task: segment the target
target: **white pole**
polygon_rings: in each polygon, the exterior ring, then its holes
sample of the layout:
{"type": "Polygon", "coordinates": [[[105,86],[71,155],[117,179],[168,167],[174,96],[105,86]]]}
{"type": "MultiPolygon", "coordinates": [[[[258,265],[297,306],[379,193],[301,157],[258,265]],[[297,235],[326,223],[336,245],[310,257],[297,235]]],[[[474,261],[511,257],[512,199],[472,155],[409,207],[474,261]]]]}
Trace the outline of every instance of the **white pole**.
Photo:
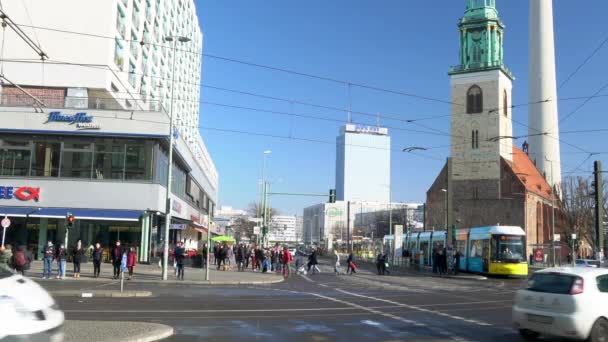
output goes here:
{"type": "Polygon", "coordinates": [[[211,224],[211,220],[209,220],[209,223],[207,229],[207,248],[206,261],[206,265],[205,280],[208,281],[209,281],[209,260],[210,242],[210,238],[211,230],[210,232],[211,224]]]}
{"type": "Polygon", "coordinates": [[[2,243],[2,247],[4,247],[5,243],[6,227],[3,228],[2,243]]]}

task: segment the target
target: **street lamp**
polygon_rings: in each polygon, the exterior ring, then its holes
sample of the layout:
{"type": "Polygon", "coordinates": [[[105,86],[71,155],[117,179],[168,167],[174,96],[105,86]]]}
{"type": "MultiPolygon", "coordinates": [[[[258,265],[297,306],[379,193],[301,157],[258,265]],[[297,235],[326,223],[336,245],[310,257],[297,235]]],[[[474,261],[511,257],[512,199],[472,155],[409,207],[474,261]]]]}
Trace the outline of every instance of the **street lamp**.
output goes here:
{"type": "Polygon", "coordinates": [[[169,242],[170,227],[172,215],[171,214],[171,189],[172,169],[173,159],[174,129],[174,112],[173,108],[174,98],[174,89],[175,87],[174,82],[175,78],[176,50],[177,43],[186,43],[190,41],[190,38],[182,36],[168,36],[163,39],[167,42],[173,42],[173,57],[171,81],[170,117],[169,134],[168,168],[167,172],[166,199],[166,208],[165,231],[163,251],[162,280],[167,280],[168,276],[169,242]]]}
{"type": "Polygon", "coordinates": [[[265,179],[266,156],[273,152],[270,150],[264,150],[263,153],[262,177],[262,203],[261,207],[262,211],[261,213],[262,223],[262,245],[265,245],[267,225],[267,183],[265,179]]]}

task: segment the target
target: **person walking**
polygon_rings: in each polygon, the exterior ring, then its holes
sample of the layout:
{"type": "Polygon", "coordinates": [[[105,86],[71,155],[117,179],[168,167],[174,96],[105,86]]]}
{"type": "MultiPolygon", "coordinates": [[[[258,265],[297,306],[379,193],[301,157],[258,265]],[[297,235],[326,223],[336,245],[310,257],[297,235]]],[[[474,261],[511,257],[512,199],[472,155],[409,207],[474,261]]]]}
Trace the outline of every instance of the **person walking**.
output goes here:
{"type": "Polygon", "coordinates": [[[232,271],[233,267],[236,265],[235,250],[232,246],[227,246],[227,253],[226,257],[229,265],[227,270],[232,271]]]}
{"type": "Polygon", "coordinates": [[[98,278],[100,274],[100,270],[103,253],[103,249],[101,247],[99,243],[96,243],[92,253],[93,264],[94,268],[94,278],[98,278]]]}
{"type": "Polygon", "coordinates": [[[52,275],[52,266],[55,255],[55,250],[52,241],[49,240],[43,251],[44,264],[43,273],[43,278],[49,279],[52,275]]]}
{"type": "Polygon", "coordinates": [[[6,246],[0,247],[0,266],[12,271],[13,269],[13,259],[12,246],[7,244],[6,246]]]}
{"type": "Polygon", "coordinates": [[[113,279],[117,279],[120,277],[121,269],[122,256],[123,252],[120,241],[116,241],[116,243],[114,247],[111,252],[111,260],[113,267],[113,279]]]}
{"type": "Polygon", "coordinates": [[[356,268],[354,262],[354,256],[352,252],[350,253],[349,254],[347,260],[347,274],[353,275],[352,274],[356,273],[356,268]]]}
{"type": "Polygon", "coordinates": [[[281,257],[282,271],[283,276],[286,280],[290,275],[290,264],[292,261],[292,256],[287,246],[284,246],[281,257]]]}
{"type": "Polygon", "coordinates": [[[21,273],[23,277],[24,275],[25,277],[25,271],[27,263],[27,259],[25,253],[25,246],[18,246],[12,258],[13,259],[12,264],[16,272],[21,273]]]}
{"type": "Polygon", "coordinates": [[[264,251],[258,246],[256,250],[256,257],[255,266],[258,271],[260,271],[262,270],[262,266],[265,259],[264,251]]]}
{"type": "Polygon", "coordinates": [[[131,247],[128,252],[127,257],[127,266],[129,277],[128,275],[128,280],[132,280],[132,279],[137,258],[137,253],[134,247],[131,247]]]}
{"type": "Polygon", "coordinates": [[[249,261],[251,257],[251,251],[249,246],[245,245],[243,246],[244,260],[244,270],[248,269],[249,265],[249,261]]]}
{"type": "Polygon", "coordinates": [[[78,239],[77,243],[72,252],[73,263],[74,269],[74,278],[80,278],[81,266],[82,259],[84,254],[84,250],[82,246],[82,241],[78,239]]]}
{"type": "Polygon", "coordinates": [[[382,258],[382,253],[377,254],[376,263],[377,271],[378,275],[383,275],[382,268],[383,263],[384,265],[384,261],[382,258]]]}
{"type": "Polygon", "coordinates": [[[205,268],[206,266],[208,255],[208,248],[206,244],[204,244],[202,250],[202,264],[201,268],[205,268]]]}
{"type": "Polygon", "coordinates": [[[439,257],[438,251],[435,247],[432,252],[432,273],[438,273],[438,255],[439,257]]]}
{"type": "Polygon", "coordinates": [[[437,270],[440,276],[443,276],[447,271],[447,257],[445,251],[440,250],[438,253],[437,258],[437,270]]]}
{"type": "Polygon", "coordinates": [[[336,249],[335,251],[334,249],[334,254],[335,260],[334,258],[335,264],[334,270],[335,274],[336,275],[340,275],[341,271],[340,258],[339,254],[336,249]]]}
{"type": "Polygon", "coordinates": [[[387,254],[385,253],[384,253],[381,258],[382,260],[381,269],[382,275],[390,275],[389,266],[389,258],[387,254]]]}
{"type": "Polygon", "coordinates": [[[317,273],[321,273],[318,267],[317,268],[318,263],[317,256],[317,252],[313,250],[313,251],[309,257],[308,266],[308,272],[309,274],[312,268],[312,274],[315,275],[315,269],[317,273]]]}
{"type": "Polygon", "coordinates": [[[183,243],[182,242],[178,242],[174,250],[174,256],[176,264],[177,274],[177,279],[183,281],[184,279],[184,267],[185,251],[183,247],[183,243]]]}
{"type": "Polygon", "coordinates": [[[56,279],[65,279],[66,269],[67,258],[68,252],[62,242],[56,250],[57,270],[57,274],[56,279]]]}
{"type": "Polygon", "coordinates": [[[454,274],[457,275],[458,275],[460,268],[460,261],[461,255],[458,249],[454,255],[454,274]]]}

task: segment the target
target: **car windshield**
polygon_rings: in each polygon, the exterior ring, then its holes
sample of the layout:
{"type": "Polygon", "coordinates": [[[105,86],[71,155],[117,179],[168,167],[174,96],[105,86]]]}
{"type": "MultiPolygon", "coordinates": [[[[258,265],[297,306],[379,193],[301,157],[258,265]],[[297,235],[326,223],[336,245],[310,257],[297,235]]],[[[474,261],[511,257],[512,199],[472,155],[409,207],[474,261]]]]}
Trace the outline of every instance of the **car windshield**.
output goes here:
{"type": "Polygon", "coordinates": [[[524,237],[522,236],[506,235],[499,235],[497,236],[493,236],[492,251],[493,260],[497,261],[508,262],[521,262],[526,260],[524,252],[525,248],[524,237]]]}
{"type": "Polygon", "coordinates": [[[528,284],[528,290],[538,292],[558,294],[569,294],[573,283],[576,277],[569,275],[560,274],[544,273],[533,275],[528,284]]]}

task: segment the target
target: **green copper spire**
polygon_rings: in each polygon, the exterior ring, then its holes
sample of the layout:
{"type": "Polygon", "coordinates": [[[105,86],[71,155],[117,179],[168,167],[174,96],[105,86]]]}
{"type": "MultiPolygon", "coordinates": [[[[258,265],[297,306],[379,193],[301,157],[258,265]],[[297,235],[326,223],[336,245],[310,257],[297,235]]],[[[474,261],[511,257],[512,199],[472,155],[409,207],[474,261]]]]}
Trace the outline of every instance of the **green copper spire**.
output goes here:
{"type": "Polygon", "coordinates": [[[451,68],[449,74],[455,74],[500,69],[509,77],[513,78],[510,71],[504,66],[503,59],[503,48],[504,26],[499,17],[495,5],[495,0],[467,0],[465,13],[458,23],[460,34],[460,64],[451,68]]]}

